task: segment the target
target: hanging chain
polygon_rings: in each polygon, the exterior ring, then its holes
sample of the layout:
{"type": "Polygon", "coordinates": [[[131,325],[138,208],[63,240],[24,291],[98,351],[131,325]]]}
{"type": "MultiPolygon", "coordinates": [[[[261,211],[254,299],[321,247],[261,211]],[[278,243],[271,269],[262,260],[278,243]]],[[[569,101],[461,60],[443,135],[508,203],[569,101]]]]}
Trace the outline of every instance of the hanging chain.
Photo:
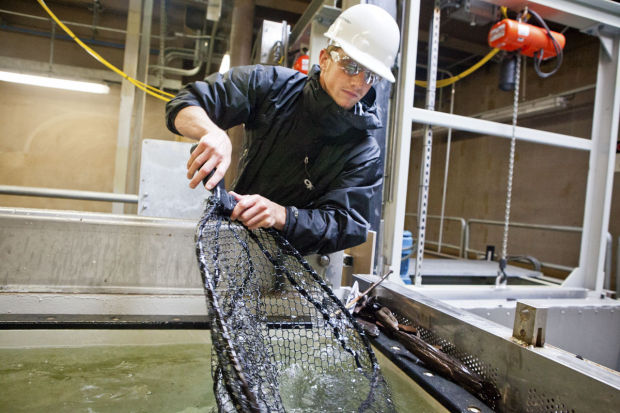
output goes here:
{"type": "Polygon", "coordinates": [[[510,216],[511,200],[512,187],[513,183],[514,164],[516,140],[516,130],[518,111],[521,63],[521,57],[520,53],[517,53],[516,71],[515,74],[515,86],[513,104],[512,125],[511,146],[510,144],[509,166],[507,184],[507,191],[505,209],[504,227],[502,243],[502,247],[500,261],[500,273],[497,280],[497,283],[505,283],[506,279],[505,271],[507,256],[508,236],[510,216]]]}

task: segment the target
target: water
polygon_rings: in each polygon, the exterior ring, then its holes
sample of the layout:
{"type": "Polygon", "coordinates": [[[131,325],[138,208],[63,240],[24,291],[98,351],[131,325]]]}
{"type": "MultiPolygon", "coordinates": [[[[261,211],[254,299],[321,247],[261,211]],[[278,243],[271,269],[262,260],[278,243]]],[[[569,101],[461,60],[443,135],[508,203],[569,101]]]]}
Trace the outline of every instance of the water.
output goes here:
{"type": "Polygon", "coordinates": [[[211,386],[209,348],[202,344],[176,345],[129,346],[99,346],[76,348],[45,348],[21,350],[13,349],[0,351],[0,411],[5,412],[183,412],[209,412],[215,403],[211,386]]]}
{"type": "MultiPolygon", "coordinates": [[[[90,342],[82,337],[85,332],[72,330],[60,331],[29,331],[23,338],[33,347],[6,345],[7,334],[19,334],[15,331],[0,333],[0,412],[46,412],[113,412],[186,413],[213,412],[216,405],[210,374],[210,360],[211,348],[206,331],[191,334],[185,331],[166,332],[167,336],[152,330],[136,331],[132,339],[139,336],[138,344],[99,338],[93,338],[90,342]],[[37,334],[46,345],[40,346],[32,343],[33,334],[37,334]],[[59,341],[86,343],[77,347],[59,343],[59,341]],[[170,335],[176,336],[173,340],[168,339],[170,335]],[[196,340],[197,333],[201,338],[196,340]]],[[[292,413],[313,412],[348,411],[344,404],[337,401],[346,394],[343,388],[354,389],[355,383],[344,383],[341,378],[330,376],[316,377],[299,366],[291,366],[281,384],[281,392],[284,403],[292,413]]],[[[378,354],[382,371],[392,390],[392,396],[398,412],[433,412],[446,411],[387,359],[378,354]]],[[[95,332],[105,336],[128,333],[109,330],[95,332]]]]}

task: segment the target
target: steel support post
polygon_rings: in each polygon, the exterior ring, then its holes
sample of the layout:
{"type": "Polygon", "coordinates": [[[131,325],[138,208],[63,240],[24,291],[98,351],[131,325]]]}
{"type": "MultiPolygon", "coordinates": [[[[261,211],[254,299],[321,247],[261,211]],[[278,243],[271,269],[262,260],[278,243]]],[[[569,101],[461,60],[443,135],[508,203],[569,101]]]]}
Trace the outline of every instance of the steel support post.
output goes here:
{"type": "MultiPolygon", "coordinates": [[[[417,249],[413,283],[417,286],[421,286],[422,282],[422,266],[424,257],[425,239],[425,234],[427,226],[427,215],[429,199],[430,177],[432,150],[433,133],[431,125],[427,124],[425,127],[425,133],[422,153],[420,155],[420,163],[421,167],[419,180],[418,205],[417,236],[417,249]]],[[[439,0],[435,0],[432,18],[430,24],[431,30],[429,30],[429,43],[427,73],[426,110],[434,111],[435,105],[436,84],[438,56],[441,9],[439,0]]]]}
{"type": "MultiPolygon", "coordinates": [[[[135,99],[133,110],[134,114],[133,119],[133,126],[130,137],[128,160],[126,186],[126,192],[130,194],[137,194],[139,186],[139,166],[141,162],[141,147],[143,128],[146,99],[146,92],[137,89],[135,99]]],[[[153,4],[153,0],[144,0],[142,19],[142,26],[136,79],[147,84],[149,56],[150,56],[150,45],[152,21],[153,4]]],[[[137,213],[135,205],[125,205],[125,213],[137,213]]]]}
{"type": "Polygon", "coordinates": [[[315,64],[319,64],[320,51],[328,46],[328,39],[324,35],[328,28],[326,25],[314,19],[311,24],[309,46],[309,67],[315,64]]]}
{"type": "Polygon", "coordinates": [[[579,266],[564,282],[563,286],[584,287],[598,292],[602,291],[604,279],[605,249],[610,214],[612,190],[614,173],[620,109],[620,68],[619,64],[620,44],[620,34],[609,36],[600,34],[601,45],[599,55],[592,133],[592,149],[590,153],[583,228],[579,266]]]}
{"type": "Polygon", "coordinates": [[[246,65],[250,63],[252,44],[252,31],[254,16],[254,0],[235,0],[232,16],[230,46],[230,61],[232,66],[246,65]]]}
{"type": "MultiPolygon", "coordinates": [[[[118,193],[126,193],[127,168],[129,156],[129,146],[135,90],[134,86],[127,80],[123,78],[121,89],[121,100],[120,102],[115,163],[113,187],[113,192],[118,193]]],[[[135,78],[137,69],[138,54],[140,35],[141,9],[142,0],[130,0],[128,7],[127,24],[127,28],[123,66],[123,72],[129,76],[135,78]]],[[[112,209],[112,213],[123,213],[123,204],[115,203],[112,209]]]]}
{"type": "Polygon", "coordinates": [[[396,98],[395,125],[391,140],[392,147],[390,151],[393,157],[390,170],[386,171],[388,183],[385,192],[393,195],[386,198],[384,207],[385,229],[382,249],[386,262],[387,270],[394,271],[389,279],[399,282],[400,267],[402,247],[402,238],[404,225],[411,139],[412,121],[410,113],[414,100],[414,91],[420,4],[420,0],[413,0],[405,4],[405,13],[402,35],[398,83],[396,90],[396,98]]]}
{"type": "MultiPolygon", "coordinates": [[[[229,44],[230,62],[231,67],[250,64],[251,60],[252,41],[254,14],[254,0],[235,0],[232,15],[231,31],[229,44]]],[[[241,155],[244,134],[242,125],[232,128],[228,132],[232,145],[232,157],[231,165],[236,165],[241,155]]],[[[236,168],[228,168],[225,177],[225,182],[230,184],[236,179],[237,175],[236,168]]]]}

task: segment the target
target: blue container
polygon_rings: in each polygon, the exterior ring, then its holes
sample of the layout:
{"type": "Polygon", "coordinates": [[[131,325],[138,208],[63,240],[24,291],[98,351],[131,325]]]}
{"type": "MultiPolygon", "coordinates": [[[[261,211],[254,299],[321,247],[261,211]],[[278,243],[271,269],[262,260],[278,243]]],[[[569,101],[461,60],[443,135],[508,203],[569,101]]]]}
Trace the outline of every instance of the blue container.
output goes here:
{"type": "Polygon", "coordinates": [[[413,244],[413,237],[410,231],[405,230],[403,233],[402,252],[401,257],[400,274],[401,278],[405,284],[412,284],[409,275],[408,277],[409,267],[409,259],[405,258],[411,253],[413,244]]]}

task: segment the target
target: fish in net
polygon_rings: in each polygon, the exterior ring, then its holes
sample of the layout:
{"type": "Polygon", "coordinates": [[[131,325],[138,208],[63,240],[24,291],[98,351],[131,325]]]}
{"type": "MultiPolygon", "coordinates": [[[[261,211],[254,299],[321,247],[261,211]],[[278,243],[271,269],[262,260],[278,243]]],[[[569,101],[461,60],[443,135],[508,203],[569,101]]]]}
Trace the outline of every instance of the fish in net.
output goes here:
{"type": "Polygon", "coordinates": [[[212,372],[218,412],[394,412],[389,391],[369,342],[360,327],[326,284],[303,258],[279,232],[271,228],[250,230],[229,218],[236,201],[219,186],[206,201],[205,210],[197,226],[195,237],[197,258],[207,300],[212,342],[212,372]]]}

